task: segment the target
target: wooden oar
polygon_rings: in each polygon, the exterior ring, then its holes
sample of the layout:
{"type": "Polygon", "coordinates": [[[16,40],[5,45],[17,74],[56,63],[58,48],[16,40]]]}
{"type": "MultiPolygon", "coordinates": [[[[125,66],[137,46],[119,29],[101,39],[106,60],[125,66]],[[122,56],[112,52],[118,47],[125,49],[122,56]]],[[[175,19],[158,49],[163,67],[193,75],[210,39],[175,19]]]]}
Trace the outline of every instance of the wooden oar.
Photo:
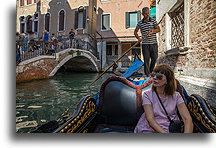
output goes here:
{"type": "MultiPolygon", "coordinates": [[[[104,71],[90,84],[89,87],[94,83],[105,73],[113,66],[114,66],[115,62],[116,63],[124,56],[133,48],[139,43],[142,41],[138,41],[126,51],[116,60],[104,71]]],[[[147,36],[147,35],[143,37],[142,40],[144,40],[147,36]]]]}

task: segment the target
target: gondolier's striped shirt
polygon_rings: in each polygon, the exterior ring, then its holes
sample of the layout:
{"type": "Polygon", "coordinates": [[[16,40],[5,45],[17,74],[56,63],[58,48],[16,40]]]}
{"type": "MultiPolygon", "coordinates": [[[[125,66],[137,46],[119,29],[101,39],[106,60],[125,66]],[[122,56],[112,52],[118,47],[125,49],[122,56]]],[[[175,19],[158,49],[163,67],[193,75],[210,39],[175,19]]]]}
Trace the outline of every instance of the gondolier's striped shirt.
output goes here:
{"type": "MultiPolygon", "coordinates": [[[[143,37],[151,30],[155,28],[153,27],[157,25],[157,23],[155,19],[150,17],[149,21],[147,22],[146,23],[143,19],[139,21],[136,27],[137,29],[138,27],[141,31],[142,37],[143,37]]],[[[151,35],[146,38],[142,41],[142,44],[153,44],[157,43],[156,34],[157,33],[152,33],[151,35]]]]}

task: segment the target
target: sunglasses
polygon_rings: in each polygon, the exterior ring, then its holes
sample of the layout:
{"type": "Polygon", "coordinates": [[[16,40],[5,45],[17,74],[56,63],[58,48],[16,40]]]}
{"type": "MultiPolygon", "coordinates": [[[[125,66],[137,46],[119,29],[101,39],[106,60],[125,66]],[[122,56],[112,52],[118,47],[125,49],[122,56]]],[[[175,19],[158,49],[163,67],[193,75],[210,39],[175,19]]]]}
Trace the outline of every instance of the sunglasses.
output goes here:
{"type": "Polygon", "coordinates": [[[156,79],[161,80],[162,80],[163,76],[163,74],[157,73],[153,72],[155,73],[151,73],[150,75],[151,77],[155,77],[156,75],[156,79]]]}

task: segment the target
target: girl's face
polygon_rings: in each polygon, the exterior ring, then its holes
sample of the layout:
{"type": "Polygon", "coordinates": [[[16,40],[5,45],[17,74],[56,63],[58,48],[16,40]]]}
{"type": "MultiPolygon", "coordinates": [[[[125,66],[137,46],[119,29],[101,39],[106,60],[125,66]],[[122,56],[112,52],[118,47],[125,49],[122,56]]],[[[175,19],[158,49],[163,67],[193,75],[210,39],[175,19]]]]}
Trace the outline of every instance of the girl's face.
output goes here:
{"type": "Polygon", "coordinates": [[[152,74],[153,80],[153,86],[156,87],[162,87],[166,85],[167,83],[167,79],[165,75],[160,73],[154,73],[152,74]]]}

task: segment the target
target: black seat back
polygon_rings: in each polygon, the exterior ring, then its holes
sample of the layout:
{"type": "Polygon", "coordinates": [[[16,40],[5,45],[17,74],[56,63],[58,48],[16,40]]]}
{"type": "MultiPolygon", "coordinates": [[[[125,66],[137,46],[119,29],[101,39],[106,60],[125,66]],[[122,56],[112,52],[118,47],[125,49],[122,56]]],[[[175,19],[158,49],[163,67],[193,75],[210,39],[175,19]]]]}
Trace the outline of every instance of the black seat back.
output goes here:
{"type": "Polygon", "coordinates": [[[103,84],[100,90],[99,103],[99,111],[101,116],[106,124],[119,125],[136,125],[140,116],[143,112],[142,101],[142,92],[144,89],[148,89],[150,86],[151,81],[150,80],[144,83],[143,85],[139,86],[136,85],[124,78],[120,77],[113,76],[103,83],[103,84]]]}

